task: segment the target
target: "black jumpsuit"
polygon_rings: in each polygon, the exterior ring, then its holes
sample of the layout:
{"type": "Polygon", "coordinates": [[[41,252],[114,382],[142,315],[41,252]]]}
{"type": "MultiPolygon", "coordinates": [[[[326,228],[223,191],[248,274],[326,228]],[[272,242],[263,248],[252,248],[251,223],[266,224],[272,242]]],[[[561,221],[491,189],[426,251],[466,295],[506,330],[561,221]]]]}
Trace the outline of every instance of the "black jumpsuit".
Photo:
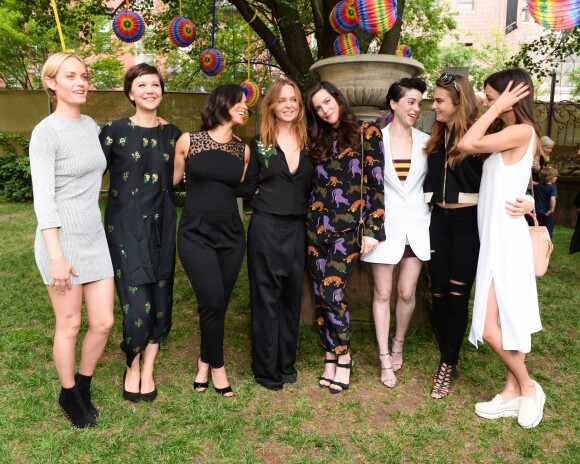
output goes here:
{"type": "Polygon", "coordinates": [[[201,360],[216,369],[224,366],[223,353],[224,326],[226,309],[241,267],[245,251],[245,235],[236,200],[236,190],[243,174],[245,145],[237,136],[227,143],[218,143],[205,131],[190,133],[190,146],[186,162],[186,196],[178,233],[178,250],[180,259],[187,274],[197,298],[201,333],[201,360]]]}

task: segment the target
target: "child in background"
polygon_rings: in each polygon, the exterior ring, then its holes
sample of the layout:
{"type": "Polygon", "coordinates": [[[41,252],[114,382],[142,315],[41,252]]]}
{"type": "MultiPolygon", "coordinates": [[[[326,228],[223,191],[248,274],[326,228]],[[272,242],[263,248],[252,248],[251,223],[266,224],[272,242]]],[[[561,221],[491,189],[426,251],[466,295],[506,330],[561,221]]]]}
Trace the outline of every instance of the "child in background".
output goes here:
{"type": "Polygon", "coordinates": [[[535,192],[536,212],[539,225],[546,226],[552,238],[554,228],[553,215],[555,208],[558,195],[557,189],[555,185],[558,175],[557,169],[549,167],[545,167],[540,170],[540,182],[535,188],[535,192]]]}

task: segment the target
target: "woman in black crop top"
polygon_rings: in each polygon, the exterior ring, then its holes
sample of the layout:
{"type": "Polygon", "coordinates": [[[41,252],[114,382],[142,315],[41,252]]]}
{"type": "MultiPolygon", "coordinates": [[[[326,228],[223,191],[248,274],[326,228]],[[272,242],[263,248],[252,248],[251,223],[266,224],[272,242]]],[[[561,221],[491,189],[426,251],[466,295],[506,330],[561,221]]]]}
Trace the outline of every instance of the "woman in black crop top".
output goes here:
{"type": "Polygon", "coordinates": [[[426,149],[428,156],[428,170],[424,185],[426,201],[432,204],[430,231],[431,257],[429,268],[440,357],[438,372],[434,375],[431,396],[438,400],[448,395],[451,379],[456,372],[460,349],[468,322],[468,303],[476,271],[479,246],[477,222],[477,201],[482,172],[482,159],[480,155],[460,154],[457,148],[457,143],[470,126],[475,122],[478,114],[478,103],[472,87],[466,77],[444,73],[436,82],[432,107],[436,119],[426,149]]]}
{"type": "Polygon", "coordinates": [[[306,151],[307,138],[303,104],[298,85],[289,79],[281,79],[272,84],[263,101],[260,132],[251,142],[251,156],[245,179],[241,187],[241,195],[252,200],[253,212],[248,231],[248,270],[251,300],[252,342],[252,369],[256,381],[264,387],[279,391],[285,383],[294,383],[298,377],[294,365],[296,360],[306,249],[304,214],[312,180],[313,164],[306,151]]]}
{"type": "Polygon", "coordinates": [[[245,249],[245,235],[236,200],[238,186],[243,177],[249,156],[249,148],[233,133],[233,129],[243,124],[247,108],[243,89],[237,85],[223,85],[215,89],[209,96],[202,113],[202,131],[182,134],[177,143],[175,160],[174,183],[178,183],[186,172],[186,196],[178,233],[178,248],[179,256],[196,295],[199,313],[201,338],[200,355],[197,362],[198,370],[194,384],[196,391],[206,391],[210,370],[215,391],[224,396],[234,396],[225,372],[223,352],[224,326],[226,309],[243,260],[245,249]]]}

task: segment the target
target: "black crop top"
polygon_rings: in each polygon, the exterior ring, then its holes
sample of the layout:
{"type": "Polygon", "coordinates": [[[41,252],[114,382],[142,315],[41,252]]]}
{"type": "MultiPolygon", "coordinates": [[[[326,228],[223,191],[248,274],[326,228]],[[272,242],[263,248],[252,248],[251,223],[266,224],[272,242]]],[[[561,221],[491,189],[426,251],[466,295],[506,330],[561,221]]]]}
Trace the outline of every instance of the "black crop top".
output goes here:
{"type": "MultiPolygon", "coordinates": [[[[445,169],[445,164],[447,156],[444,142],[442,138],[438,151],[428,155],[428,169],[423,188],[426,202],[433,203],[477,203],[482,174],[483,160],[480,154],[469,155],[461,161],[445,169]]],[[[447,146],[451,146],[453,142],[454,133],[452,132],[447,146]]]]}

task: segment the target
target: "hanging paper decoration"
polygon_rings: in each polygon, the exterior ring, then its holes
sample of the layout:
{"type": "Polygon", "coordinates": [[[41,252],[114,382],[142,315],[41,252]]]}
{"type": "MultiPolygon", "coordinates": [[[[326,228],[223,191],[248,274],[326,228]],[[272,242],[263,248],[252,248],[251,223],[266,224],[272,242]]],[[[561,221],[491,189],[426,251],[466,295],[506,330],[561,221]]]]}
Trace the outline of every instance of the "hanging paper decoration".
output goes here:
{"type": "Polygon", "coordinates": [[[333,45],[334,54],[337,56],[344,55],[356,55],[360,54],[360,48],[358,40],[353,33],[345,33],[347,34],[342,34],[337,37],[333,45]]]}
{"type": "Polygon", "coordinates": [[[392,122],[393,118],[393,113],[389,111],[384,110],[380,110],[379,112],[379,116],[376,120],[376,123],[380,125],[384,123],[385,126],[392,122]]]}
{"type": "Polygon", "coordinates": [[[527,0],[528,6],[528,10],[535,22],[547,29],[554,30],[567,30],[572,29],[580,25],[580,0],[527,0]]]}
{"type": "Polygon", "coordinates": [[[178,16],[173,18],[169,26],[169,36],[171,41],[178,47],[186,47],[192,44],[196,37],[196,30],[192,21],[182,16],[178,16]]]}
{"type": "Polygon", "coordinates": [[[347,1],[343,0],[336,4],[329,17],[330,23],[333,29],[340,34],[341,33],[346,33],[354,31],[358,25],[354,4],[353,0],[347,1]]]}
{"type": "Polygon", "coordinates": [[[395,53],[396,56],[400,56],[408,58],[411,58],[412,54],[411,49],[408,45],[399,45],[396,50],[395,53]]]}
{"type": "Polygon", "coordinates": [[[397,18],[397,0],[356,0],[355,6],[356,8],[356,18],[359,25],[363,30],[371,34],[381,34],[386,32],[394,26],[397,18]]]}
{"type": "Polygon", "coordinates": [[[138,41],[143,35],[145,31],[145,23],[140,15],[127,9],[119,11],[113,20],[113,30],[115,34],[121,41],[129,43],[138,41]]]}
{"type": "Polygon", "coordinates": [[[246,105],[250,108],[254,107],[254,106],[258,105],[262,98],[263,94],[261,87],[254,81],[247,80],[239,85],[243,88],[246,99],[246,105]]]}
{"type": "Polygon", "coordinates": [[[221,73],[225,67],[225,58],[222,52],[215,49],[215,38],[216,16],[216,0],[213,0],[212,7],[212,43],[211,48],[208,48],[202,52],[199,60],[201,72],[202,71],[208,76],[215,76],[221,73]]]}
{"type": "Polygon", "coordinates": [[[208,76],[213,76],[217,75],[222,72],[225,66],[225,59],[223,53],[213,48],[208,48],[202,52],[199,62],[201,71],[202,71],[208,76]]]}

